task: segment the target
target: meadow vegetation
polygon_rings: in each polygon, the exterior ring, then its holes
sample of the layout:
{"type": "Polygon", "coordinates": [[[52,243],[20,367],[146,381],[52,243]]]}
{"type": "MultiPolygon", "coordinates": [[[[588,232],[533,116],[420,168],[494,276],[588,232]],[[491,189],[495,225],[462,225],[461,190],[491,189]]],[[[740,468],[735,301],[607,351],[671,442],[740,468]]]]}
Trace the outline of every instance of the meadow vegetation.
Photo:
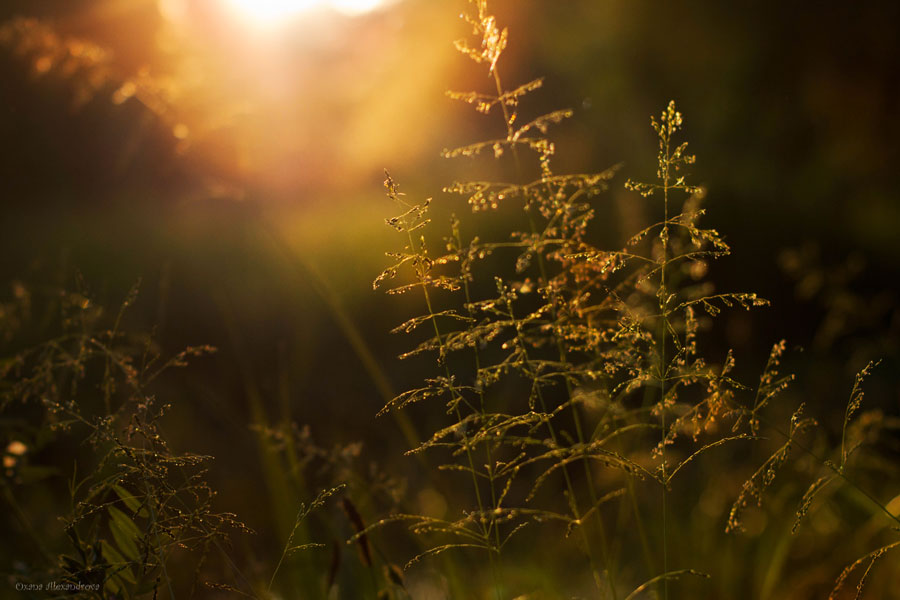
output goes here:
{"type": "MultiPolygon", "coordinates": [[[[500,135],[443,152],[464,171],[497,176],[435,184],[436,199],[413,200],[400,190],[400,164],[385,174],[384,187],[397,215],[385,220],[397,241],[374,284],[410,314],[392,330],[408,348],[399,355],[409,387],[396,395],[352,323],[333,301],[334,314],[371,379],[370,393],[385,400],[371,427],[387,434],[357,443],[329,442],[311,425],[266,415],[263,388],[244,378],[265,499],[280,517],[281,532],[254,546],[255,532],[216,498],[209,471],[230,467],[169,443],[167,414],[173,405],[197,400],[172,374],[208,359],[216,348],[197,345],[168,356],[152,333],[135,332],[124,326],[138,286],[114,310],[97,304],[81,280],[44,287],[15,282],[0,308],[0,438],[4,445],[2,491],[16,556],[3,597],[168,598],[607,598],[618,600],[697,598],[896,598],[900,518],[896,453],[898,416],[865,395],[866,380],[884,366],[872,360],[847,385],[841,406],[791,393],[790,346],[777,332],[755,331],[772,348],[767,358],[717,351],[723,314],[768,306],[752,289],[718,289],[713,275],[733,251],[723,234],[707,224],[707,190],[693,178],[688,121],[673,100],[649,120],[658,151],[650,173],[633,173],[627,165],[605,165],[595,172],[567,173],[558,170],[552,128],[574,115],[567,109],[529,115],[529,100],[547,85],[544,79],[510,83],[504,78],[504,53],[515,35],[499,22],[487,0],[470,0],[462,16],[470,34],[455,46],[479,70],[486,88],[447,94],[487,120],[500,135]],[[625,190],[646,220],[609,222],[613,190],[625,190]],[[379,465],[366,448],[386,439],[403,460],[379,465]]],[[[319,274],[300,264],[327,302],[330,292],[319,274]]],[[[223,330],[235,330],[223,310],[223,330]]]]}

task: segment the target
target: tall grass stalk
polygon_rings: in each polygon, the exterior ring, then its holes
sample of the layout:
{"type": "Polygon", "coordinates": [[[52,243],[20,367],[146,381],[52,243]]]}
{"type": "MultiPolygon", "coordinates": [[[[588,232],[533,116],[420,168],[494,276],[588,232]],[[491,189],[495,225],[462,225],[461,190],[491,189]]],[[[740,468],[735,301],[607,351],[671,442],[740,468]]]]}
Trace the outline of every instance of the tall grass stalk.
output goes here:
{"type": "MultiPolygon", "coordinates": [[[[686,266],[705,272],[706,261],[729,253],[717,231],[697,227],[703,190],[686,182],[682,169],[694,162],[685,145],[672,142],[683,120],[672,102],[653,124],[660,142],[656,183],[626,182],[626,187],[646,197],[661,193],[663,218],[633,236],[624,250],[603,251],[591,241],[589,227],[595,214],[590,201],[604,191],[616,168],[592,174],[557,175],[551,165],[556,146],[544,135],[550,126],[572,116],[571,110],[557,110],[520,125],[518,109],[520,98],[543,87],[541,78],[507,91],[497,68],[509,38],[483,0],[473,0],[465,19],[480,45],[457,41],[459,51],[486,67],[494,92],[449,92],[450,97],[467,103],[483,114],[499,109],[507,136],[444,151],[448,158],[511,154],[519,179],[525,169],[523,149],[537,159],[538,179],[528,183],[477,181],[451,184],[444,191],[465,196],[474,213],[497,211],[508,202],[520,202],[526,229],[509,228],[509,240],[483,241],[479,235],[464,243],[455,216],[445,254],[430,258],[427,239],[429,201],[419,204],[402,201],[391,176],[387,178],[388,195],[406,209],[387,223],[407,237],[405,247],[375,282],[376,288],[407,269],[415,282],[396,285],[391,294],[422,288],[427,311],[395,329],[409,333],[428,322],[434,334],[402,358],[434,352],[443,374],[392,400],[387,410],[442,396],[457,423],[438,431],[416,451],[446,447],[466,457],[465,464],[452,467],[471,474],[481,526],[476,545],[499,554],[507,538],[500,531],[508,527],[510,537],[522,528],[547,519],[564,521],[568,531],[577,530],[597,587],[615,599],[620,593],[602,512],[603,503],[630,490],[636,507],[632,483],[601,495],[596,488],[594,464],[620,472],[620,476],[646,478],[662,484],[662,574],[650,574],[666,596],[668,583],[667,492],[672,476],[701,453],[728,442],[751,437],[738,435],[708,442],[671,470],[666,450],[687,424],[694,428],[694,438],[733,407],[730,401],[738,385],[726,376],[734,364],[730,356],[718,374],[697,355],[695,307],[715,316],[723,306],[752,306],[765,304],[752,293],[710,294],[703,288],[680,288],[668,272],[686,266]],[[540,489],[557,472],[562,477],[568,514],[526,506],[538,497],[540,489]],[[703,383],[710,389],[677,419],[669,421],[681,388],[703,383]],[[659,429],[661,438],[649,448],[659,464],[654,472],[643,466],[641,442],[647,429],[659,429]],[[494,392],[513,388],[524,379],[529,388],[525,402],[506,406],[494,392]],[[653,406],[627,406],[627,401],[645,388],[658,390],[653,406]],[[670,195],[677,190],[689,196],[682,211],[672,216],[670,195]],[[510,495],[516,480],[531,478],[531,489],[521,499],[510,495]],[[490,481],[492,506],[488,517],[477,479],[490,481]],[[594,402],[606,405],[588,428],[581,415],[594,402]],[[474,356],[474,369],[465,370],[452,355],[467,352],[474,356]],[[472,457],[476,446],[483,446],[488,464],[479,471],[472,457]],[[581,462],[584,473],[577,482],[569,466],[581,462]],[[513,261],[508,272],[497,266],[506,256],[513,261]],[[559,418],[569,412],[572,434],[559,418]],[[435,304],[437,296],[450,302],[449,309],[435,304]],[[462,297],[454,308],[451,298],[461,289],[462,297]],[[492,295],[482,280],[494,279],[492,295]],[[549,437],[542,440],[534,435],[543,428],[549,437]],[[599,546],[602,565],[595,559],[594,546],[599,546]],[[585,511],[580,504],[585,494],[590,504],[585,511]]],[[[468,520],[445,523],[442,533],[468,538],[468,520]]],[[[643,532],[641,511],[635,510],[648,567],[653,567],[643,532]]],[[[408,515],[417,531],[436,531],[424,520],[408,515]]],[[[437,546],[436,551],[473,545],[448,543],[437,546]]]]}

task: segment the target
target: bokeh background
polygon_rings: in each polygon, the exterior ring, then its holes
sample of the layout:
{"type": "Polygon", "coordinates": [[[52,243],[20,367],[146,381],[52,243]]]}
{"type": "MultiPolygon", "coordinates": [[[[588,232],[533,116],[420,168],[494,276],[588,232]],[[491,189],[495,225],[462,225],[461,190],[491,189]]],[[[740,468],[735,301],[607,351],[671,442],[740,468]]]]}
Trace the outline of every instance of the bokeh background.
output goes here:
{"type": "MultiPolygon", "coordinates": [[[[170,353],[192,344],[210,344],[220,349],[167,382],[176,395],[167,425],[175,447],[217,457],[209,474],[221,502],[258,532],[246,548],[271,546],[293,519],[293,500],[277,499],[265,476],[252,424],[297,422],[325,447],[364,441],[358,462],[406,478],[410,503],[443,502],[441,494],[422,495],[417,462],[401,455],[408,446],[401,421],[373,417],[387,397],[422,377],[395,359],[409,342],[386,332],[414,310],[408,303],[373,292],[371,283],[397,245],[384,221],[394,210],[380,186],[387,167],[410,196],[450,203],[440,188],[485,166],[439,158],[440,150],[487,137],[499,124],[445,97],[445,89],[488,89],[489,80],[453,49],[452,41],[469,33],[457,16],[466,6],[461,0],[406,0],[322,3],[297,12],[262,14],[235,0],[6,0],[0,8],[0,284],[7,297],[17,284],[80,283],[100,305],[116,306],[139,279],[142,293],[127,317],[129,328],[155,331],[160,346],[170,353]]],[[[754,2],[614,0],[496,1],[500,23],[510,28],[510,46],[499,67],[510,84],[544,75],[545,87],[526,101],[523,114],[570,106],[575,116],[554,131],[560,171],[600,170],[622,162],[622,175],[603,198],[610,215],[624,221],[645,216],[621,185],[626,177],[653,173],[656,144],[647,120],[674,97],[686,118],[686,136],[698,158],[693,178],[708,188],[710,219],[736,251],[712,267],[719,289],[755,290],[774,303],[768,310],[729,314],[709,348],[733,348],[746,373],[758,373],[772,344],[786,337],[798,376],[797,397],[841,407],[855,372],[873,358],[883,358],[868,397],[895,415],[900,407],[900,309],[900,197],[896,183],[900,157],[900,4],[892,2],[754,2]]]]}

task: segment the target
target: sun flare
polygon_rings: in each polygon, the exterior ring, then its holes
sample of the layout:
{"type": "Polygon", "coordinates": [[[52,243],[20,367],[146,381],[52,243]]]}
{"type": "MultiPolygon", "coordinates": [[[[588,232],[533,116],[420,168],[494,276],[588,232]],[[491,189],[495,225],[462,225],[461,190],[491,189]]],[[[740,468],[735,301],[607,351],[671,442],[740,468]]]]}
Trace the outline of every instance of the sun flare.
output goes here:
{"type": "Polygon", "coordinates": [[[264,24],[276,24],[296,17],[313,9],[330,8],[349,15],[359,15],[373,10],[383,4],[384,0],[223,0],[228,6],[243,17],[264,24]]]}

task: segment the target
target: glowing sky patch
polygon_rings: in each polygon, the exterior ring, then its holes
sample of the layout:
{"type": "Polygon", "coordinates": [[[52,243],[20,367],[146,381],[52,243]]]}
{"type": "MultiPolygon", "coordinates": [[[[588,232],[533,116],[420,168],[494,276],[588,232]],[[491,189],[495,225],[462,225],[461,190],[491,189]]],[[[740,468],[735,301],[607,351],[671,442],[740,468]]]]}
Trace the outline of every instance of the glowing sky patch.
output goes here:
{"type": "Polygon", "coordinates": [[[275,24],[293,19],[313,9],[330,8],[349,15],[359,15],[373,10],[379,7],[385,0],[222,0],[225,4],[241,16],[262,24],[275,24]]]}

